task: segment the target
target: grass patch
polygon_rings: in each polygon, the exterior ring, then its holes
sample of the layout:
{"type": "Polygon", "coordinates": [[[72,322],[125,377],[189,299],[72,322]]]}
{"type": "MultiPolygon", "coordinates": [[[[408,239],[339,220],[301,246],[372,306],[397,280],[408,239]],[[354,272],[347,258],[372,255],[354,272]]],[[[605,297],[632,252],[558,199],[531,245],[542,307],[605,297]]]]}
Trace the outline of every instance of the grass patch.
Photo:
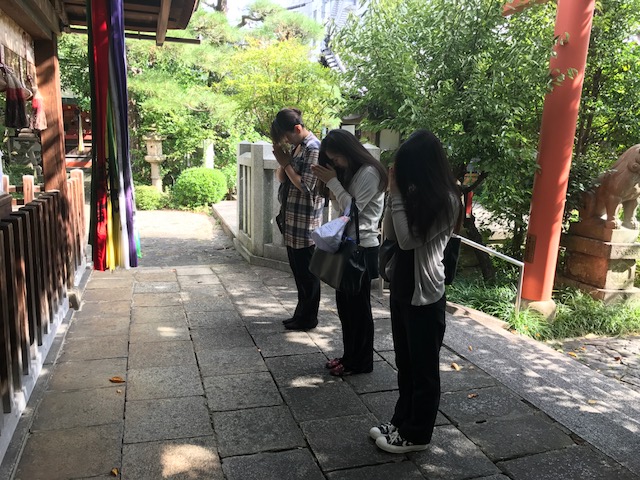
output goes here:
{"type": "Polygon", "coordinates": [[[578,290],[566,288],[553,293],[553,298],[557,306],[557,314],[553,322],[548,322],[536,312],[529,310],[522,310],[516,316],[514,303],[516,292],[515,282],[511,284],[487,285],[482,281],[458,277],[455,283],[447,288],[447,300],[479,310],[507,322],[511,328],[517,332],[539,340],[547,340],[580,337],[589,334],[608,336],[617,336],[640,332],[640,303],[607,305],[578,290]]]}

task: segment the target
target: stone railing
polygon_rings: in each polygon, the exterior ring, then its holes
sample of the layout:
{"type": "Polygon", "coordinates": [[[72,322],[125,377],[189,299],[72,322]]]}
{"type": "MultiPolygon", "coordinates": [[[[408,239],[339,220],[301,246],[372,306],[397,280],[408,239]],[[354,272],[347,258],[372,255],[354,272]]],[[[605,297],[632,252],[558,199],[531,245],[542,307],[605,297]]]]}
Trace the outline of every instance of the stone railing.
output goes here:
{"type": "MultiPolygon", "coordinates": [[[[255,143],[241,142],[238,149],[237,164],[238,171],[237,182],[238,202],[238,232],[234,241],[236,248],[249,263],[289,270],[286,249],[283,244],[283,238],[274,220],[280,207],[277,197],[279,183],[275,177],[275,171],[278,166],[272,151],[272,145],[267,142],[259,142],[255,143]]],[[[380,149],[372,145],[364,145],[375,158],[379,159],[380,149]]],[[[329,208],[325,208],[324,216],[326,221],[330,213],[329,208]]]]}

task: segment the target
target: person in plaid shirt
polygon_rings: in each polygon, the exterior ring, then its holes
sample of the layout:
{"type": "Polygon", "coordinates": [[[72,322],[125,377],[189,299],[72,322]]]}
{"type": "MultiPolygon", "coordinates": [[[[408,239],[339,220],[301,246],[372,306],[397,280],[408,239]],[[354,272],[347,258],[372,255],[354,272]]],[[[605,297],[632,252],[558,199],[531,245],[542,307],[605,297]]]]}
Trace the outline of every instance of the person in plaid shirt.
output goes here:
{"type": "Polygon", "coordinates": [[[321,224],[324,199],[320,192],[316,176],[312,173],[311,166],[318,163],[320,141],[305,127],[300,110],[293,108],[286,108],[279,111],[271,125],[271,134],[274,145],[273,153],[279,165],[275,175],[282,184],[278,195],[282,205],[283,221],[282,231],[290,265],[298,292],[298,301],[293,317],[283,321],[285,328],[291,330],[306,330],[315,328],[318,322],[317,318],[320,298],[320,280],[309,271],[309,265],[315,247],[310,233],[321,224]],[[294,148],[290,153],[283,146],[284,142],[291,144],[294,148]]]}

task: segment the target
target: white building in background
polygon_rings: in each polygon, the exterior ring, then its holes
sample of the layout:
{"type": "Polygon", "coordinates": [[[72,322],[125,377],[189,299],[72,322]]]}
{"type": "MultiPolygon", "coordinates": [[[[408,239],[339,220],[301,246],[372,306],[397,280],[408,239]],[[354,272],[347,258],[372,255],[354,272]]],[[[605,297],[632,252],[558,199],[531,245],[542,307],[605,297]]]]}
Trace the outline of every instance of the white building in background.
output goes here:
{"type": "Polygon", "coordinates": [[[358,12],[360,9],[359,4],[359,0],[281,0],[281,5],[290,10],[301,13],[313,19],[322,24],[326,24],[332,21],[338,26],[344,25],[349,12],[353,11],[358,12]]]}

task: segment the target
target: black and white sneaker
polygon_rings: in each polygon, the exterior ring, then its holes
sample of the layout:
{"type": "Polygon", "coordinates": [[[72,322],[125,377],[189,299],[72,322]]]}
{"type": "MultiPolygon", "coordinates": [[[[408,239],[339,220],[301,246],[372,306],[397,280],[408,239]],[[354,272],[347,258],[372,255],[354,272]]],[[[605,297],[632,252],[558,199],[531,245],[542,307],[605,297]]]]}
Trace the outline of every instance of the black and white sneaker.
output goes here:
{"type": "Polygon", "coordinates": [[[415,444],[403,438],[397,430],[389,435],[385,435],[381,436],[376,439],[376,445],[381,449],[390,453],[405,453],[425,450],[428,448],[428,444],[415,444]]]}
{"type": "Polygon", "coordinates": [[[387,422],[378,426],[372,427],[369,432],[370,437],[375,440],[380,437],[386,435],[390,435],[398,429],[391,422],[387,422]]]}

